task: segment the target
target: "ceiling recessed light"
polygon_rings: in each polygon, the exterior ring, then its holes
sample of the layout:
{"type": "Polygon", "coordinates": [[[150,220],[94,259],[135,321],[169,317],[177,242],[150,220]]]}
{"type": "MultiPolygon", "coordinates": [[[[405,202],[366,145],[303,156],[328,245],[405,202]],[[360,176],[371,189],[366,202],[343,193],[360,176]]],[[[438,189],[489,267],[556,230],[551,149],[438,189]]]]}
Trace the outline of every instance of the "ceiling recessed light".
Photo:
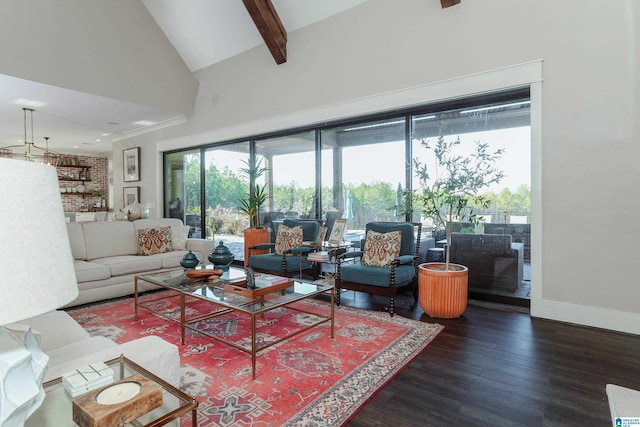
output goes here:
{"type": "Polygon", "coordinates": [[[110,133],[103,133],[101,136],[104,137],[109,136],[112,134],[110,133]]]}
{"type": "Polygon", "coordinates": [[[95,142],[101,142],[101,139],[96,139],[95,142]]]}
{"type": "Polygon", "coordinates": [[[13,102],[18,105],[20,105],[26,107],[35,108],[40,107],[46,105],[46,103],[45,102],[26,99],[20,98],[19,99],[15,99],[13,102]]]}
{"type": "Polygon", "coordinates": [[[143,120],[141,121],[133,122],[133,124],[134,124],[142,126],[148,126],[155,125],[156,123],[156,122],[149,121],[143,120]]]}

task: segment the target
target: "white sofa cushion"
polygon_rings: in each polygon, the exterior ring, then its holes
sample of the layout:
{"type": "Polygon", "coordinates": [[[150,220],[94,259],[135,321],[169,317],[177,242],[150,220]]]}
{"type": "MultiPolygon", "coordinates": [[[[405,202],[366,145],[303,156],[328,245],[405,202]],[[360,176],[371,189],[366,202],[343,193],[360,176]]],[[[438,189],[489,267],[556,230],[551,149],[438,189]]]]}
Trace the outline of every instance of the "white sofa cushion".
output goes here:
{"type": "Polygon", "coordinates": [[[96,263],[103,264],[111,269],[111,276],[120,276],[135,273],[141,273],[146,271],[162,269],[162,259],[152,256],[122,255],[124,256],[112,256],[105,258],[100,258],[92,260],[96,263]]]}
{"type": "MultiPolygon", "coordinates": [[[[49,367],[55,367],[65,365],[68,361],[75,361],[88,355],[92,356],[97,352],[119,346],[114,341],[102,336],[94,336],[70,343],[66,345],[47,350],[46,352],[49,357],[49,367]]],[[[97,359],[92,362],[106,361],[105,360],[97,359]]],[[[57,377],[62,376],[63,372],[56,376],[57,377]]],[[[47,372],[47,377],[51,374],[47,372]]],[[[116,357],[120,354],[117,354],[113,357],[116,357]]],[[[75,366],[83,366],[83,364],[75,366]]],[[[61,335],[58,331],[58,335],[61,335]]]]}
{"type": "Polygon", "coordinates": [[[187,245],[188,234],[190,230],[190,226],[181,226],[179,227],[171,227],[171,238],[172,248],[174,251],[179,250],[185,250],[187,245]]]}
{"type": "Polygon", "coordinates": [[[109,267],[105,265],[87,261],[75,260],[74,263],[74,267],[76,275],[77,282],[84,282],[98,280],[102,280],[107,279],[111,277],[111,271],[109,267]]]}
{"type": "Polygon", "coordinates": [[[82,328],[73,318],[65,312],[57,310],[45,313],[23,321],[21,323],[26,324],[40,333],[40,347],[46,353],[53,349],[65,346],[69,344],[87,339],[90,337],[89,333],[82,328]]]}
{"type": "Polygon", "coordinates": [[[97,222],[87,223],[82,225],[84,234],[85,246],[87,255],[86,259],[91,261],[96,259],[123,255],[137,255],[137,239],[133,224],[127,221],[108,221],[106,222],[97,222]]]}
{"type": "Polygon", "coordinates": [[[74,260],[82,260],[86,259],[86,254],[84,236],[83,232],[82,225],[74,222],[75,223],[67,223],[67,230],[72,253],[74,260]]]}
{"type": "Polygon", "coordinates": [[[56,310],[25,320],[20,324],[28,325],[33,329],[39,331],[41,335],[40,347],[50,357],[44,381],[60,377],[67,372],[87,364],[100,361],[106,361],[117,357],[122,354],[174,385],[178,386],[180,382],[180,359],[177,346],[168,342],[157,336],[146,336],[121,344],[117,344],[105,337],[97,336],[92,338],[66,311],[56,310]]]}
{"type": "Polygon", "coordinates": [[[180,386],[180,358],[177,346],[168,342],[157,336],[146,336],[119,345],[105,337],[95,336],[46,353],[50,356],[49,367],[43,381],[58,378],[65,373],[84,365],[101,361],[106,361],[119,357],[122,353],[126,357],[175,386],[180,386]]]}
{"type": "MultiPolygon", "coordinates": [[[[150,256],[150,257],[159,259],[162,264],[162,268],[177,268],[181,267],[180,262],[184,256],[189,252],[185,250],[183,251],[174,251],[153,255],[150,256]]],[[[202,260],[199,254],[196,254],[201,262],[202,260]]]]}

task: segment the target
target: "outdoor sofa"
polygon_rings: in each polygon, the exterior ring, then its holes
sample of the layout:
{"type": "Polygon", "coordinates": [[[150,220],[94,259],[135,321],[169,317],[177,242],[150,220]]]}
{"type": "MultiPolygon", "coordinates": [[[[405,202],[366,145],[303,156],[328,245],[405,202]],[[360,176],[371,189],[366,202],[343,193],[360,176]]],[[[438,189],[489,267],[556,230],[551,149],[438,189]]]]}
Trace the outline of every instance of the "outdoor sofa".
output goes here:
{"type": "Polygon", "coordinates": [[[451,251],[450,256],[452,262],[467,266],[469,270],[469,287],[506,290],[512,292],[517,290],[523,279],[524,251],[524,243],[513,243],[511,235],[496,234],[451,233],[451,251]]]}

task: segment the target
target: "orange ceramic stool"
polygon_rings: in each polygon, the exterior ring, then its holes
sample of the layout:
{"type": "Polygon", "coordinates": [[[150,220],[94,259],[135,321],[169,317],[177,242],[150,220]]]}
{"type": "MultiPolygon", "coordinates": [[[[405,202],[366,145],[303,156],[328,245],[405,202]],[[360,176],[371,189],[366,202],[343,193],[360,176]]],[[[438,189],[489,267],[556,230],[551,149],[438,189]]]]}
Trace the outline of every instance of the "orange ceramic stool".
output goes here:
{"type": "Polygon", "coordinates": [[[419,265],[419,302],[424,312],[430,316],[440,318],[455,318],[459,317],[463,314],[467,306],[468,290],[468,268],[464,266],[456,264],[449,264],[451,268],[455,268],[455,271],[449,271],[439,270],[438,268],[444,266],[444,263],[427,263],[419,265]]]}

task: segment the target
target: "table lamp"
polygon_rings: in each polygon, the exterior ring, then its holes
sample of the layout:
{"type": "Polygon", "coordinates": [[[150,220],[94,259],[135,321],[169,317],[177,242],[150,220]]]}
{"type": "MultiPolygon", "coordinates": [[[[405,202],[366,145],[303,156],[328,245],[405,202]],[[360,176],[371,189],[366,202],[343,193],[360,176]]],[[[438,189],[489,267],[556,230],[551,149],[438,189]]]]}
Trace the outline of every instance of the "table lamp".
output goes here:
{"type": "Polygon", "coordinates": [[[49,357],[40,350],[37,340],[27,326],[20,332],[21,326],[14,323],[55,309],[73,300],[78,294],[78,290],[56,171],[54,167],[22,160],[0,158],[0,427],[22,426],[27,418],[38,408],[44,399],[42,380],[49,357]]]}

